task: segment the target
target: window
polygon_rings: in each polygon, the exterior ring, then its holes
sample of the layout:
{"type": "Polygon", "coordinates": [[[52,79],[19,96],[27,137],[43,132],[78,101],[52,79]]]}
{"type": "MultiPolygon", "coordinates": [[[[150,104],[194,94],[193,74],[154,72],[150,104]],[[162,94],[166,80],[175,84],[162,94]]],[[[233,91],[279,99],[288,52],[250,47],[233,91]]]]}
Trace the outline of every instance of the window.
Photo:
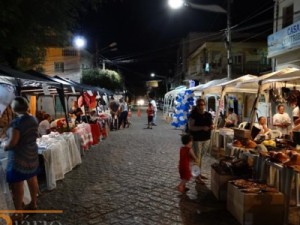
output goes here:
{"type": "Polygon", "coordinates": [[[54,62],[54,72],[64,72],[64,63],[62,62],[54,62]]]}
{"type": "Polygon", "coordinates": [[[63,49],[62,51],[62,55],[65,56],[77,56],[77,50],[73,49],[63,49]]]}
{"type": "Polygon", "coordinates": [[[232,57],[233,60],[233,64],[238,65],[242,65],[243,63],[243,56],[241,55],[236,55],[232,57]]]}
{"type": "Polygon", "coordinates": [[[293,22],[293,18],[294,12],[293,5],[289,5],[291,6],[285,7],[283,9],[283,15],[282,24],[282,28],[286,27],[292,24],[293,22]]]}

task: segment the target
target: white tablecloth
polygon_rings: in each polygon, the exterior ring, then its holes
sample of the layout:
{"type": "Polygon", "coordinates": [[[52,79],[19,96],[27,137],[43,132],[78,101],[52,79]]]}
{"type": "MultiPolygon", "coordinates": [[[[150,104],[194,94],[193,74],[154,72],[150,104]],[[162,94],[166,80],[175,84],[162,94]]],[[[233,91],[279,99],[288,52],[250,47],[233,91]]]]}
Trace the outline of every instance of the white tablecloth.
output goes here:
{"type": "MultiPolygon", "coordinates": [[[[4,152],[1,148],[0,150],[0,209],[9,209],[11,210],[15,209],[14,206],[11,193],[9,187],[8,183],[6,181],[6,174],[5,172],[7,164],[7,152],[4,152]]],[[[27,182],[25,180],[24,185],[24,198],[23,200],[25,204],[29,204],[31,202],[31,198],[27,182]]]]}
{"type": "Polygon", "coordinates": [[[80,153],[76,144],[75,139],[73,133],[64,133],[62,134],[52,134],[44,136],[37,141],[39,148],[39,153],[43,156],[45,165],[47,188],[49,190],[56,188],[56,181],[59,180],[64,179],[64,175],[72,170],[76,166],[81,163],[81,158],[80,153]]]}
{"type": "Polygon", "coordinates": [[[5,171],[7,158],[3,158],[1,159],[0,160],[0,209],[14,209],[14,207],[11,194],[9,188],[8,184],[6,181],[5,176],[6,178],[5,171]]]}

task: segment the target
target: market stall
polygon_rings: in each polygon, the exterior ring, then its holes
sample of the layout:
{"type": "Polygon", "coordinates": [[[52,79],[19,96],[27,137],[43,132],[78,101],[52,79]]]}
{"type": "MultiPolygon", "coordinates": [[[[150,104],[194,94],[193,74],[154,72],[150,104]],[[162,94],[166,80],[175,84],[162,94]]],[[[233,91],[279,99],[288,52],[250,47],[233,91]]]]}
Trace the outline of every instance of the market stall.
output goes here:
{"type": "Polygon", "coordinates": [[[82,162],[80,152],[77,147],[73,133],[65,132],[61,134],[57,133],[51,133],[48,135],[44,135],[36,141],[39,148],[39,154],[43,156],[45,166],[47,189],[50,190],[56,188],[56,181],[63,179],[65,174],[71,171],[71,170],[82,162]]]}
{"type": "MultiPolygon", "coordinates": [[[[263,92],[266,97],[266,101],[269,105],[270,109],[270,117],[272,114],[271,110],[272,105],[281,104],[286,104],[289,95],[295,90],[299,90],[300,78],[300,71],[296,68],[289,68],[267,74],[257,78],[250,79],[242,83],[236,84],[236,87],[243,88],[257,84],[257,96],[253,104],[253,109],[248,122],[251,123],[250,129],[235,129],[233,135],[234,142],[232,144],[230,156],[226,156],[234,162],[244,160],[252,171],[251,176],[245,179],[240,179],[235,182],[225,181],[227,184],[227,208],[238,221],[242,224],[288,224],[288,218],[291,198],[296,199],[296,205],[299,206],[299,187],[300,157],[297,148],[300,143],[297,138],[289,139],[279,138],[280,134],[278,132],[264,137],[269,140],[259,140],[253,141],[252,131],[251,127],[254,125],[259,97],[263,92]],[[272,99],[270,90],[274,91],[275,88],[281,89],[277,92],[276,98],[272,99]],[[284,93],[282,87],[286,92],[289,88],[291,93],[284,93]],[[255,182],[248,180],[253,178],[255,182]],[[268,211],[263,210],[268,207],[268,211]],[[262,216],[266,220],[261,220],[262,216]],[[251,214],[251,218],[247,216],[251,214]]],[[[226,173],[222,172],[218,173],[219,181],[221,176],[224,182],[226,173]]],[[[214,180],[212,189],[216,187],[216,182],[220,187],[220,182],[214,180]]],[[[226,168],[230,176],[232,171],[226,168]]],[[[231,178],[231,180],[238,177],[231,178]]]]}
{"type": "Polygon", "coordinates": [[[164,97],[164,101],[163,112],[164,118],[167,118],[165,119],[170,120],[170,118],[172,118],[174,111],[175,105],[175,101],[179,93],[184,91],[185,89],[186,91],[186,86],[178,86],[173,90],[166,93],[164,97]]]}

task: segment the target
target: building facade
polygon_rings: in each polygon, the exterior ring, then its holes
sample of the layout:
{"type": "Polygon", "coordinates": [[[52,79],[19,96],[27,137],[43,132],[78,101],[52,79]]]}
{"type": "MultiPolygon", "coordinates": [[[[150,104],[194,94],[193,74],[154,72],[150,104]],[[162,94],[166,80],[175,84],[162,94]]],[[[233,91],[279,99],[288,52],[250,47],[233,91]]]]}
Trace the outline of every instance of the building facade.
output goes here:
{"type": "Polygon", "coordinates": [[[285,68],[289,67],[293,67],[300,68],[300,0],[275,0],[274,11],[274,19],[273,34],[268,36],[268,56],[272,61],[273,70],[276,71],[285,68]]]}
{"type": "MultiPolygon", "coordinates": [[[[227,70],[227,51],[224,40],[224,35],[217,33],[193,33],[193,34],[184,39],[180,45],[177,55],[177,66],[174,80],[177,80],[177,85],[183,84],[187,85],[189,80],[193,80],[197,83],[205,83],[211,80],[228,77],[227,70]]],[[[232,71],[231,78],[236,78],[246,74],[258,75],[272,70],[271,64],[271,60],[267,58],[268,51],[267,48],[267,43],[265,38],[258,38],[250,42],[245,42],[244,40],[248,39],[251,34],[245,34],[235,33],[233,41],[231,44],[231,63],[232,71]]]]}
{"type": "MultiPolygon", "coordinates": [[[[211,80],[224,78],[228,77],[227,70],[227,51],[224,46],[224,42],[205,42],[190,55],[187,60],[187,74],[185,79],[192,80],[197,80],[201,83],[205,83],[211,80]]],[[[266,42],[261,41],[259,42],[233,42],[232,44],[231,63],[232,73],[230,77],[233,79],[247,74],[258,75],[263,72],[271,69],[271,62],[267,58],[267,46],[266,42]]]]}
{"type": "Polygon", "coordinates": [[[81,82],[82,70],[89,69],[93,68],[93,55],[88,52],[89,51],[84,50],[80,50],[73,47],[57,48],[59,47],[48,47],[46,50],[46,55],[44,63],[40,66],[43,68],[45,74],[52,76],[56,75],[73,80],[77,82],[81,82]]]}

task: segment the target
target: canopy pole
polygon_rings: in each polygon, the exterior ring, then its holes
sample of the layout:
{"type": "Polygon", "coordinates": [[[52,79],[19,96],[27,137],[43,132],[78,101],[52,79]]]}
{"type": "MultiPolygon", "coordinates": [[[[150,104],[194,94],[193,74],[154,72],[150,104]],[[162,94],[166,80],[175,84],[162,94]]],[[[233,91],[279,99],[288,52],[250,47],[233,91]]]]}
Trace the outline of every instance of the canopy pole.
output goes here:
{"type": "Polygon", "coordinates": [[[259,85],[257,93],[253,106],[250,117],[250,131],[251,131],[255,122],[255,117],[257,109],[259,96],[261,92],[262,86],[262,81],[259,81],[259,85]]]}
{"type": "MultiPolygon", "coordinates": [[[[218,123],[218,122],[220,111],[220,104],[225,95],[225,86],[222,86],[222,87],[219,103],[218,107],[216,111],[216,115],[213,121],[213,129],[211,133],[211,136],[215,137],[214,136],[216,133],[216,131],[218,123]]],[[[209,149],[210,155],[212,152],[213,140],[215,140],[215,138],[212,138],[211,139],[209,147],[209,149]]]]}

